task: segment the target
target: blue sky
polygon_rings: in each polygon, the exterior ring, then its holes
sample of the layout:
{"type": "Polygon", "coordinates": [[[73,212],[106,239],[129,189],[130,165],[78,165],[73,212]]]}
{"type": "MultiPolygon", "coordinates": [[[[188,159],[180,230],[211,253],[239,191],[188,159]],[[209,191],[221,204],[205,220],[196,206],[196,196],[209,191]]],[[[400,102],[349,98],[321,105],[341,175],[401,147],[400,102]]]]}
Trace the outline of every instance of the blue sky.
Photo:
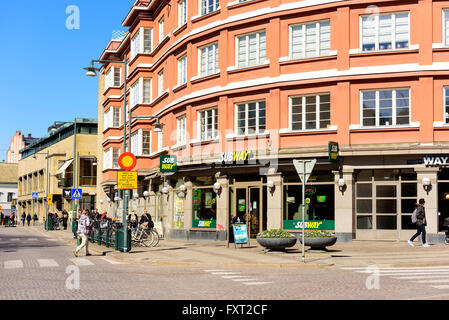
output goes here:
{"type": "Polygon", "coordinates": [[[17,129],[26,135],[30,133],[35,137],[41,137],[45,135],[49,126],[55,121],[69,121],[75,118],[97,118],[97,102],[98,78],[87,78],[83,69],[90,64],[91,59],[98,59],[111,38],[113,30],[126,30],[121,24],[135,0],[74,0],[70,1],[52,0],[42,0],[40,1],[0,1],[0,31],[3,35],[0,47],[0,59],[2,63],[0,81],[0,108],[1,112],[0,129],[0,160],[6,159],[6,154],[12,137],[17,129]],[[80,14],[80,30],[70,30],[66,28],[66,21],[69,17],[65,10],[72,5],[78,6],[80,14]]]}

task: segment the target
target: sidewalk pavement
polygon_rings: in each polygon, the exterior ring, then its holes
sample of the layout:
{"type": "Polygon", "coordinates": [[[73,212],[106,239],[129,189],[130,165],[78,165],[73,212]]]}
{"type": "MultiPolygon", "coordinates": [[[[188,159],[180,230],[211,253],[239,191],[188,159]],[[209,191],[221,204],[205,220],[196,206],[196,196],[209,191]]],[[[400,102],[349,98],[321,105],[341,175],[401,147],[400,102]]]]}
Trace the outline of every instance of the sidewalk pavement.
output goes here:
{"type": "MultiPolygon", "coordinates": [[[[157,247],[152,248],[140,247],[133,247],[130,253],[117,252],[112,248],[89,243],[89,251],[96,254],[102,254],[122,262],[139,263],[162,266],[238,267],[295,268],[365,267],[374,265],[378,267],[413,267],[449,265],[449,245],[438,244],[425,248],[415,241],[415,247],[409,246],[407,242],[391,241],[354,241],[350,243],[338,243],[328,248],[328,252],[307,252],[306,246],[305,263],[302,262],[301,244],[299,242],[293,247],[284,252],[266,251],[259,245],[255,239],[250,239],[250,245],[240,245],[228,244],[222,241],[178,241],[161,239],[157,247]]],[[[45,231],[42,225],[37,227],[26,227],[52,238],[57,239],[75,247],[76,241],[69,225],[68,230],[45,231]]]]}

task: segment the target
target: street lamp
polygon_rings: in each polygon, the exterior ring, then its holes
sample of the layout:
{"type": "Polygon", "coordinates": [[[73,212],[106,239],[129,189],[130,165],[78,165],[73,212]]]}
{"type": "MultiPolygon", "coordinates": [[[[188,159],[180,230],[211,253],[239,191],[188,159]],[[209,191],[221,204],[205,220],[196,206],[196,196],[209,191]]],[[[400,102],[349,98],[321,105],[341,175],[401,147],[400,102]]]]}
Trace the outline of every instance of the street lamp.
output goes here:
{"type": "MultiPolygon", "coordinates": [[[[48,197],[49,193],[49,185],[50,181],[49,170],[49,152],[48,150],[45,152],[43,152],[39,153],[39,152],[34,153],[33,158],[35,160],[37,160],[36,154],[45,154],[46,156],[46,197],[48,197]]],[[[49,231],[48,228],[48,213],[49,209],[48,206],[48,202],[47,200],[46,209],[45,228],[45,230],[49,231]]],[[[33,205],[34,203],[34,198],[33,200],[33,205]]]]}
{"type": "MultiPolygon", "coordinates": [[[[127,100],[126,98],[127,94],[127,73],[128,59],[125,54],[124,60],[91,60],[91,65],[83,69],[87,71],[85,76],[92,77],[97,77],[97,72],[101,69],[94,67],[95,63],[103,64],[110,63],[122,63],[124,71],[124,107],[123,111],[124,117],[123,116],[124,122],[123,147],[124,152],[126,152],[126,145],[127,131],[126,126],[127,120],[126,116],[127,100]]],[[[131,196],[131,190],[125,190],[123,198],[123,205],[122,222],[123,226],[124,238],[123,251],[126,252],[128,251],[128,232],[127,215],[129,203],[131,196]]],[[[160,124],[160,120],[158,116],[136,116],[135,119],[156,119],[155,127],[154,132],[162,132],[163,125],[160,124]]],[[[129,135],[128,152],[132,153],[131,152],[131,134],[132,112],[130,107],[128,111],[129,122],[128,127],[129,135]]]]}

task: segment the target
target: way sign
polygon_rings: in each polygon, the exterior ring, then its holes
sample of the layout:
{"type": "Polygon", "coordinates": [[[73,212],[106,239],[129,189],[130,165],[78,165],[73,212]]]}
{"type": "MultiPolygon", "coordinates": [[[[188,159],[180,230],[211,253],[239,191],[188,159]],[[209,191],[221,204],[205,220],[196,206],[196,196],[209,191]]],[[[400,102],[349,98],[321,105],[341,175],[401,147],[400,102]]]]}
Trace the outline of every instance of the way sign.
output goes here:
{"type": "Polygon", "coordinates": [[[37,199],[38,197],[38,193],[32,193],[32,197],[33,199],[37,199]]]}
{"type": "Polygon", "coordinates": [[[82,189],[72,189],[72,199],[75,200],[81,200],[82,198],[82,189]]]}
{"type": "Polygon", "coordinates": [[[309,159],[307,160],[293,160],[294,165],[299,176],[303,183],[307,182],[315,165],[317,161],[317,159],[309,159]]]}

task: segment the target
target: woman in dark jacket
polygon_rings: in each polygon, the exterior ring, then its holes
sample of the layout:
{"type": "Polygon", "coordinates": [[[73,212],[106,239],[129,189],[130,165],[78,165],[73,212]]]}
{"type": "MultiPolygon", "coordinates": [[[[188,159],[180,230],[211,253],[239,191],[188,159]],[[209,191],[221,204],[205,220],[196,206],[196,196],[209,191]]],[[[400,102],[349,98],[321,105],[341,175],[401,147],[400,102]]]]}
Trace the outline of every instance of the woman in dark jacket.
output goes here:
{"type": "Polygon", "coordinates": [[[425,200],[421,198],[416,206],[417,214],[416,212],[417,222],[416,221],[417,229],[417,233],[414,235],[412,237],[408,242],[410,246],[414,246],[413,244],[413,240],[421,234],[422,234],[422,246],[425,247],[429,247],[430,245],[426,243],[426,229],[425,231],[426,222],[425,207],[424,209],[425,200]]]}

